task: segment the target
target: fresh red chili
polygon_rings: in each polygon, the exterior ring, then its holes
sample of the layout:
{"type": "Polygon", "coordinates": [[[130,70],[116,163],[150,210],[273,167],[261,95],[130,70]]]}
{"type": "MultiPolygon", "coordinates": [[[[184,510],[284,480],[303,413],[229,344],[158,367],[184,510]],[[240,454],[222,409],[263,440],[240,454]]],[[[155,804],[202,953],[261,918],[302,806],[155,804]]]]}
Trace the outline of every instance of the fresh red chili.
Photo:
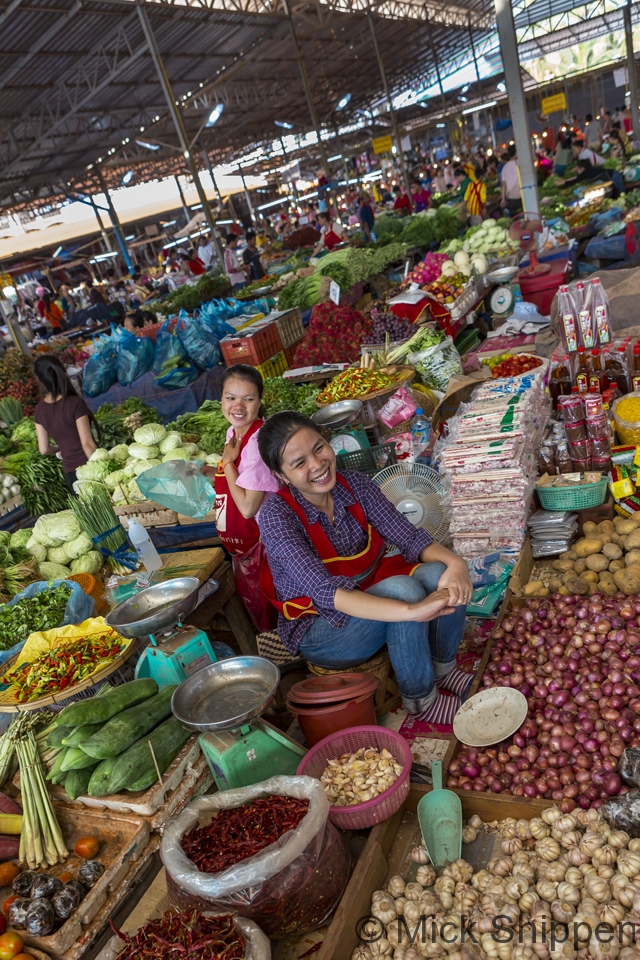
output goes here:
{"type": "Polygon", "coordinates": [[[245,955],[246,939],[236,930],[234,915],[204,916],[196,910],[179,913],[168,911],[161,917],[150,921],[138,930],[134,936],[125,935],[110,921],[112,929],[127,945],[119,955],[119,960],[139,960],[143,957],[153,960],[186,960],[190,957],[194,960],[241,960],[245,955]]]}

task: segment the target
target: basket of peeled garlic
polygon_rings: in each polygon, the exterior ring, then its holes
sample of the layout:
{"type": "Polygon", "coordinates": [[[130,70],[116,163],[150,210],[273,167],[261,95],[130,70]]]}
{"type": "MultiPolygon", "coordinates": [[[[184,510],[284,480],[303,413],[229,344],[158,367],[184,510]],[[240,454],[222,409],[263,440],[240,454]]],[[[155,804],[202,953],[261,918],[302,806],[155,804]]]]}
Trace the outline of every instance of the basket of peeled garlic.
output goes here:
{"type": "Polygon", "coordinates": [[[580,810],[566,815],[553,806],[531,820],[510,818],[487,826],[476,814],[464,825],[463,841],[468,859],[486,863],[482,866],[460,859],[447,866],[437,876],[423,845],[412,849],[405,874],[390,877],[385,889],[373,892],[369,919],[360,932],[361,944],[353,951],[352,960],[368,960],[380,956],[401,960],[528,960],[640,960],[640,840],[608,825],[596,810],[580,810]],[[491,847],[492,856],[487,860],[485,851],[491,847]]]}

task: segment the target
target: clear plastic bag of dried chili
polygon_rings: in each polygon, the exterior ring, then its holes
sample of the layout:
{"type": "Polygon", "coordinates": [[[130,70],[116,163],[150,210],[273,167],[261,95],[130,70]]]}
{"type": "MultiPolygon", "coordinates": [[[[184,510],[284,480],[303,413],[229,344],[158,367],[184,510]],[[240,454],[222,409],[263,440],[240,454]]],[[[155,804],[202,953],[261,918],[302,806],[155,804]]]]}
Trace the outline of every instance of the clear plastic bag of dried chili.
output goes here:
{"type": "Polygon", "coordinates": [[[224,791],[197,799],[165,828],[161,850],[171,905],[179,909],[229,910],[254,921],[270,939],[280,939],[314,929],[326,923],[336,909],[348,882],[351,866],[350,854],[342,837],[328,819],[329,805],[320,782],[310,777],[275,777],[242,789],[224,791]],[[283,833],[276,841],[217,873],[203,872],[186,854],[181,841],[197,825],[206,826],[219,811],[237,809],[242,817],[242,808],[263,797],[290,797],[308,801],[308,809],[298,826],[283,833]]]}

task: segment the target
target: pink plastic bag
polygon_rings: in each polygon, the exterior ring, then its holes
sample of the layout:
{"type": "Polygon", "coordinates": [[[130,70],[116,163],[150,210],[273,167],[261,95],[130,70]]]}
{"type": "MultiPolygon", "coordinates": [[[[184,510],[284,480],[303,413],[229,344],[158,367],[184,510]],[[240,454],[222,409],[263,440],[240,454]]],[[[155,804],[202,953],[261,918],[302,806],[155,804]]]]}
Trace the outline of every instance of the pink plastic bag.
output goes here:
{"type": "Polygon", "coordinates": [[[377,419],[385,426],[390,429],[412,418],[417,410],[411,393],[403,386],[396,391],[376,414],[377,419]]]}

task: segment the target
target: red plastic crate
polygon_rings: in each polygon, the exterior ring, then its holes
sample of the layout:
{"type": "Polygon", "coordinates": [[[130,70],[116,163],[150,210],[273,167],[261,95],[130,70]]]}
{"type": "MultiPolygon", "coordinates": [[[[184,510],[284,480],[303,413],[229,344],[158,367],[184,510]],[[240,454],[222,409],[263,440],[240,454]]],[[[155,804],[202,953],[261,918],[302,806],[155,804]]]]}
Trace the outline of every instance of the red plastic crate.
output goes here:
{"type": "Polygon", "coordinates": [[[236,363],[244,363],[255,366],[270,358],[282,350],[282,346],[277,325],[274,321],[263,322],[262,320],[245,329],[239,334],[231,334],[220,340],[220,346],[226,365],[230,366],[236,363]]]}
{"type": "Polygon", "coordinates": [[[290,370],[293,365],[295,355],[298,347],[304,338],[302,337],[294,343],[284,348],[284,353],[290,370]]]}

